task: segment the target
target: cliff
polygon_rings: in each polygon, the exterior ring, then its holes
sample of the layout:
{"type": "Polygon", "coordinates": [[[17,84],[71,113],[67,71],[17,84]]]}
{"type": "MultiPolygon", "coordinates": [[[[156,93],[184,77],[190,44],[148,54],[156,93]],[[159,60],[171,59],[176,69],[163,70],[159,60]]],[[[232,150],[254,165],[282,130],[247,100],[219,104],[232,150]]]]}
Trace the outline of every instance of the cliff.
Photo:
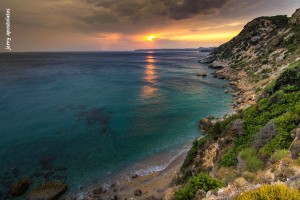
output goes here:
{"type": "Polygon", "coordinates": [[[175,199],[256,199],[252,197],[261,197],[261,199],[272,199],[272,195],[280,199],[300,199],[299,187],[300,167],[300,54],[300,41],[299,8],[290,18],[286,16],[260,17],[246,24],[241,33],[231,40],[215,49],[208,57],[199,62],[217,70],[214,77],[230,79],[230,85],[234,88],[233,95],[235,99],[234,107],[238,110],[235,114],[214,123],[208,129],[205,136],[194,141],[193,146],[189,152],[175,183],[181,188],[175,194],[175,199]]]}

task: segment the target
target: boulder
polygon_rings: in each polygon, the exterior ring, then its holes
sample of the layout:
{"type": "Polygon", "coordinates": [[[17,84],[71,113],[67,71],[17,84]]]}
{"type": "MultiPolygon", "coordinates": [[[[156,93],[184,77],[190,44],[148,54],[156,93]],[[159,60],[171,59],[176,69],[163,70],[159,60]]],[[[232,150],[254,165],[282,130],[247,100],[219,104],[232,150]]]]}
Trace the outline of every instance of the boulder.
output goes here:
{"type": "Polygon", "coordinates": [[[226,67],[228,67],[228,65],[226,63],[218,61],[213,61],[212,63],[208,65],[209,68],[216,69],[222,69],[226,67]]]}
{"type": "Polygon", "coordinates": [[[134,193],[135,196],[141,196],[142,195],[142,191],[138,189],[139,190],[135,190],[134,193]]]}
{"type": "Polygon", "coordinates": [[[93,190],[93,194],[101,194],[106,192],[106,190],[103,190],[101,186],[100,188],[96,188],[93,190]]]}
{"type": "Polygon", "coordinates": [[[131,177],[133,179],[137,178],[139,176],[136,174],[132,174],[131,177]]]}
{"type": "Polygon", "coordinates": [[[28,196],[28,200],[52,200],[56,198],[66,191],[67,189],[67,185],[63,183],[55,182],[50,182],[39,186],[31,191],[28,196]]]}
{"type": "Polygon", "coordinates": [[[196,193],[195,198],[195,200],[201,200],[206,197],[206,192],[203,190],[199,189],[196,193]]]}
{"type": "Polygon", "coordinates": [[[204,118],[200,120],[199,125],[202,131],[207,132],[209,131],[213,124],[212,123],[208,118],[204,118]]]}
{"type": "Polygon", "coordinates": [[[10,191],[12,196],[19,196],[25,193],[28,188],[30,185],[31,184],[31,180],[27,179],[28,178],[24,178],[15,183],[11,186],[11,190],[10,191]]]}

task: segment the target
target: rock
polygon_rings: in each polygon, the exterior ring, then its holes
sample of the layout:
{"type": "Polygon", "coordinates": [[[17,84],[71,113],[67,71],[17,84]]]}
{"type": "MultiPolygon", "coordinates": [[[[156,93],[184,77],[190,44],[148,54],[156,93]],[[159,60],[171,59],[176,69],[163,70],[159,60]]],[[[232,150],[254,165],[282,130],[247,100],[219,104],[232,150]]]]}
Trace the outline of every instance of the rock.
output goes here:
{"type": "Polygon", "coordinates": [[[30,185],[31,184],[31,180],[30,180],[26,178],[25,178],[15,183],[11,186],[11,190],[10,191],[12,196],[19,196],[25,193],[28,188],[30,185]]]}
{"type": "Polygon", "coordinates": [[[243,103],[243,99],[241,98],[240,97],[237,101],[238,105],[239,104],[243,103]]]}
{"type": "Polygon", "coordinates": [[[103,193],[103,191],[101,187],[99,188],[97,188],[93,190],[93,194],[99,194],[103,193]]]}
{"type": "Polygon", "coordinates": [[[289,20],[290,25],[291,24],[298,25],[300,24],[300,9],[297,9],[295,12],[295,14],[294,12],[289,20]]]}
{"type": "Polygon", "coordinates": [[[229,91],[230,90],[224,90],[224,92],[226,95],[229,91]]]}
{"type": "Polygon", "coordinates": [[[29,193],[28,200],[51,200],[56,198],[67,190],[67,185],[63,183],[54,182],[50,182],[39,186],[33,190],[29,193]]]}
{"type": "Polygon", "coordinates": [[[195,200],[201,200],[206,197],[206,192],[203,190],[199,189],[196,193],[195,198],[195,200]]]}
{"type": "Polygon", "coordinates": [[[238,120],[233,121],[230,129],[233,133],[239,136],[245,135],[244,126],[244,121],[240,119],[236,119],[238,120]]]}
{"type": "Polygon", "coordinates": [[[226,63],[218,61],[213,61],[212,63],[208,65],[209,68],[216,69],[222,69],[226,67],[228,67],[228,65],[226,63]]]}
{"type": "Polygon", "coordinates": [[[206,132],[210,131],[209,130],[212,126],[213,125],[211,121],[207,118],[204,118],[200,120],[199,125],[202,131],[206,132]]]}
{"type": "Polygon", "coordinates": [[[138,189],[139,190],[135,190],[134,193],[135,196],[141,196],[142,195],[142,191],[138,189]]]}
{"type": "Polygon", "coordinates": [[[205,73],[200,73],[196,75],[199,76],[206,77],[208,75],[205,73]]]}
{"type": "Polygon", "coordinates": [[[137,178],[139,176],[136,174],[132,174],[131,177],[133,179],[137,178]]]}
{"type": "Polygon", "coordinates": [[[120,198],[116,195],[115,195],[111,197],[110,200],[118,200],[120,198]]]}
{"type": "Polygon", "coordinates": [[[239,84],[235,81],[232,81],[228,84],[232,86],[238,85],[239,84]]]}
{"type": "Polygon", "coordinates": [[[205,57],[199,60],[198,63],[207,64],[213,63],[212,62],[216,59],[214,57],[210,56],[206,57],[205,57]]]}
{"type": "Polygon", "coordinates": [[[298,140],[297,136],[294,141],[292,143],[290,147],[290,152],[293,159],[297,159],[300,155],[300,140],[298,140]]]}

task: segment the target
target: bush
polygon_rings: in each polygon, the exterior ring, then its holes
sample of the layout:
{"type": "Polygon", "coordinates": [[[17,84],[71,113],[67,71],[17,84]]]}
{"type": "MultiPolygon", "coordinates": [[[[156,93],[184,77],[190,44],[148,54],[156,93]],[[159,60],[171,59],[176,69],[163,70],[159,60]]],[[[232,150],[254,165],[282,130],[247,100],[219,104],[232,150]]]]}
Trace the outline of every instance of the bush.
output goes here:
{"type": "Polygon", "coordinates": [[[284,96],[285,94],[283,90],[280,90],[278,91],[271,96],[268,101],[269,105],[271,105],[277,103],[282,103],[284,100],[284,96]]]}
{"type": "Polygon", "coordinates": [[[257,189],[245,192],[241,194],[234,198],[234,200],[259,200],[257,199],[266,200],[296,200],[300,199],[300,195],[299,191],[293,188],[289,188],[285,185],[281,184],[271,185],[266,184],[257,189]]]}
{"type": "Polygon", "coordinates": [[[263,166],[263,162],[259,159],[257,158],[255,150],[252,148],[246,148],[241,151],[239,155],[241,159],[245,161],[246,163],[247,170],[251,172],[255,172],[262,168],[263,166]]]}
{"type": "Polygon", "coordinates": [[[223,156],[220,161],[221,168],[222,167],[228,167],[235,166],[237,163],[236,152],[232,149],[230,150],[225,154],[223,156]]]}
{"type": "Polygon", "coordinates": [[[241,154],[239,154],[241,159],[245,160],[248,159],[248,158],[253,156],[254,154],[255,156],[255,150],[252,148],[245,148],[247,149],[243,149],[240,153],[241,154]]]}
{"type": "Polygon", "coordinates": [[[271,163],[275,163],[277,162],[288,155],[289,153],[289,151],[287,150],[276,150],[272,155],[270,158],[271,163]]]}
{"type": "Polygon", "coordinates": [[[223,183],[219,180],[215,178],[211,178],[210,176],[206,174],[201,173],[197,175],[190,179],[188,184],[182,188],[175,192],[175,200],[186,200],[193,199],[195,196],[196,192],[200,189],[205,191],[206,192],[210,190],[215,189],[221,188],[222,184],[223,183]]]}
{"type": "Polygon", "coordinates": [[[251,156],[253,157],[250,157],[246,159],[248,170],[251,172],[256,172],[262,168],[263,166],[263,162],[255,156],[251,156]]]}
{"type": "Polygon", "coordinates": [[[235,169],[222,167],[218,171],[218,176],[217,176],[223,183],[223,185],[226,185],[230,183],[235,180],[238,176],[238,174],[236,170],[235,169]]]}
{"type": "Polygon", "coordinates": [[[244,179],[246,178],[240,177],[238,178],[235,180],[234,179],[234,183],[233,183],[236,188],[241,188],[247,185],[249,183],[244,179]]]}
{"type": "Polygon", "coordinates": [[[247,181],[251,183],[253,183],[255,180],[255,174],[247,171],[246,171],[242,173],[242,177],[247,181]]]}

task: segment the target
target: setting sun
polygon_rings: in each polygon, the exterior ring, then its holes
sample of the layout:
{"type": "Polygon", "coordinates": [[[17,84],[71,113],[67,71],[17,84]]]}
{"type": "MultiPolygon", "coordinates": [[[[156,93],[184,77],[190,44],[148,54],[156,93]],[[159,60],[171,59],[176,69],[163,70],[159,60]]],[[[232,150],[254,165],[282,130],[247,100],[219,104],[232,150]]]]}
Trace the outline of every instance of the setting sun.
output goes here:
{"type": "Polygon", "coordinates": [[[147,37],[148,42],[149,41],[153,41],[154,38],[156,38],[152,35],[151,35],[147,37]]]}

